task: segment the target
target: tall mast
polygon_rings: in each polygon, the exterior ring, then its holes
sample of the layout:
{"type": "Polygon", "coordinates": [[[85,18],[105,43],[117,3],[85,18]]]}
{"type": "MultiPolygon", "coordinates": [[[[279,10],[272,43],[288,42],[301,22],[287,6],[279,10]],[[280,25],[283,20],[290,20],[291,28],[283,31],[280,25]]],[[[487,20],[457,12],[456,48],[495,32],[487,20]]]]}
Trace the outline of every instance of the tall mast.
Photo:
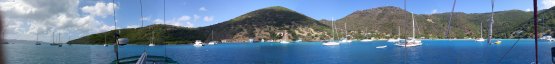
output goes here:
{"type": "Polygon", "coordinates": [[[335,31],[335,27],[334,22],[335,24],[334,19],[333,17],[332,19],[332,40],[336,39],[335,38],[335,34],[336,36],[335,31]]]}
{"type": "Polygon", "coordinates": [[[37,31],[36,38],[36,42],[38,43],[39,42],[38,37],[39,37],[39,33],[37,31]]]}
{"type": "Polygon", "coordinates": [[[490,42],[491,44],[491,40],[493,36],[492,35],[493,30],[492,32],[493,28],[494,18],[494,11],[493,13],[494,9],[494,0],[491,0],[491,5],[492,3],[491,8],[491,13],[490,22],[488,35],[488,39],[487,39],[489,44],[490,42]]]}
{"type": "Polygon", "coordinates": [[[398,26],[398,38],[402,37],[401,36],[401,31],[400,33],[401,29],[401,26],[398,26]]]}
{"type": "Polygon", "coordinates": [[[213,37],[214,33],[213,35],[213,30],[211,30],[211,38],[213,42],[214,40],[214,35],[213,37]]]}
{"type": "Polygon", "coordinates": [[[145,26],[144,25],[144,23],[143,18],[144,20],[143,14],[142,1],[143,0],[139,0],[140,4],[140,12],[141,18],[140,16],[141,22],[141,27],[145,26]]]}
{"type": "Polygon", "coordinates": [[[415,35],[415,25],[414,14],[411,14],[412,18],[412,37],[415,38],[416,38],[415,35]]]}
{"type": "Polygon", "coordinates": [[[348,33],[346,25],[347,25],[347,22],[344,23],[345,33],[345,38],[347,38],[348,33]]]}
{"type": "Polygon", "coordinates": [[[457,0],[454,0],[452,7],[452,9],[450,13],[450,17],[449,18],[447,31],[445,36],[447,36],[445,37],[449,39],[449,35],[451,27],[451,23],[453,14],[454,12],[456,1],[457,0]]]}
{"type": "Polygon", "coordinates": [[[480,22],[480,38],[483,38],[482,34],[483,30],[483,24],[484,23],[480,22]]]}
{"type": "Polygon", "coordinates": [[[53,31],[51,35],[52,37],[52,43],[55,43],[54,39],[55,40],[54,32],[53,31]]]}

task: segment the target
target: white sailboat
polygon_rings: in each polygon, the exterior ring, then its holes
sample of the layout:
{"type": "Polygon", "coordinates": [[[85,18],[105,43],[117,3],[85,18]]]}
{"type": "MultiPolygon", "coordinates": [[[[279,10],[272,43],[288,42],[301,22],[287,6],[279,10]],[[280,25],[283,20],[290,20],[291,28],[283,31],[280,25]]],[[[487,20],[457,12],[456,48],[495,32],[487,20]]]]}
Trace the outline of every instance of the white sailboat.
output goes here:
{"type": "Polygon", "coordinates": [[[335,35],[335,28],[333,20],[334,20],[332,17],[332,39],[328,41],[326,41],[323,43],[321,44],[327,46],[332,46],[339,45],[339,43],[335,42],[334,43],[335,35]]]}
{"type": "MultiPolygon", "coordinates": [[[[364,42],[368,42],[376,40],[372,37],[371,39],[365,38],[367,39],[363,39],[360,41],[364,42]]],[[[365,33],[366,31],[365,35],[366,37],[368,33],[368,29],[366,27],[366,29],[365,33]]]]}
{"type": "Polygon", "coordinates": [[[353,41],[347,38],[351,36],[352,35],[348,35],[348,31],[346,25],[348,24],[344,23],[345,30],[344,28],[345,32],[345,35],[347,35],[343,38],[342,39],[340,42],[341,43],[349,43],[353,41]]]}
{"type": "Polygon", "coordinates": [[[39,35],[38,37],[38,32],[36,36],[36,41],[35,45],[41,45],[41,44],[38,39],[39,35]]]}
{"type": "Polygon", "coordinates": [[[398,32],[398,36],[400,36],[396,39],[391,38],[386,41],[389,42],[393,42],[391,43],[399,42],[401,40],[400,35],[401,34],[400,31],[401,29],[399,25],[398,32]]]}
{"type": "Polygon", "coordinates": [[[412,28],[412,37],[411,37],[404,43],[399,43],[395,44],[395,45],[403,47],[409,47],[422,45],[422,44],[421,40],[417,39],[415,35],[415,25],[414,14],[411,14],[412,18],[412,25],[413,23],[412,28]]]}
{"type": "MultiPolygon", "coordinates": [[[[210,45],[214,45],[218,42],[216,41],[211,41],[207,44],[210,45]]],[[[214,40],[214,37],[213,34],[214,36],[213,32],[215,31],[211,30],[211,35],[210,33],[211,39],[212,40],[214,40]]]]}
{"type": "Polygon", "coordinates": [[[107,47],[108,46],[107,41],[106,34],[104,34],[104,42],[103,46],[107,47]]]}
{"type": "Polygon", "coordinates": [[[475,39],[477,40],[475,41],[480,42],[486,41],[485,40],[482,35],[483,29],[482,30],[483,25],[481,21],[480,24],[480,38],[475,39]]]}

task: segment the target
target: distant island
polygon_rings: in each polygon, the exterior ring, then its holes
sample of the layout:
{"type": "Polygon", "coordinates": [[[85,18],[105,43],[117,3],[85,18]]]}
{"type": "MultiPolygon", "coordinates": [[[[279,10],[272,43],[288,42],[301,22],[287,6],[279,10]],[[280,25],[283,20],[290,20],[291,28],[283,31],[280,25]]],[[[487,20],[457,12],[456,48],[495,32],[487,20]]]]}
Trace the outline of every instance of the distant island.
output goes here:
{"type": "MultiPolygon", "coordinates": [[[[332,21],[325,19],[317,20],[287,8],[279,6],[272,6],[247,13],[233,19],[228,20],[221,23],[203,27],[193,28],[159,24],[136,28],[119,29],[85,36],[66,42],[70,44],[97,44],[112,43],[116,40],[113,36],[115,32],[120,31],[122,37],[129,38],[131,44],[147,44],[152,41],[156,44],[187,44],[192,43],[196,40],[207,41],[243,42],[253,38],[254,41],[267,40],[286,40],[291,41],[295,40],[314,41],[328,40],[332,38],[332,21]]],[[[373,37],[382,39],[402,37],[403,38],[409,37],[411,26],[410,12],[404,10],[400,8],[391,6],[381,7],[357,11],[343,18],[334,21],[337,32],[335,38],[341,38],[346,37],[346,34],[353,35],[347,38],[356,39],[361,39],[373,37]],[[398,30],[401,30],[399,35],[398,30]]],[[[508,10],[506,11],[499,11],[495,12],[494,35],[495,38],[504,38],[533,37],[532,24],[532,12],[517,10],[508,10]],[[519,34],[515,32],[523,32],[519,34]]],[[[475,38],[480,36],[480,28],[484,28],[484,38],[486,35],[486,27],[491,13],[469,13],[455,12],[453,18],[452,27],[449,38],[475,38]],[[482,22],[484,27],[479,27],[482,22]]],[[[415,14],[415,19],[417,23],[417,36],[425,38],[435,38],[439,39],[446,38],[445,34],[450,13],[436,13],[434,14],[415,14]]],[[[539,30],[541,34],[548,34],[554,36],[552,30],[555,25],[555,20],[551,20],[555,14],[554,8],[542,10],[539,15],[540,20],[539,30]]]]}

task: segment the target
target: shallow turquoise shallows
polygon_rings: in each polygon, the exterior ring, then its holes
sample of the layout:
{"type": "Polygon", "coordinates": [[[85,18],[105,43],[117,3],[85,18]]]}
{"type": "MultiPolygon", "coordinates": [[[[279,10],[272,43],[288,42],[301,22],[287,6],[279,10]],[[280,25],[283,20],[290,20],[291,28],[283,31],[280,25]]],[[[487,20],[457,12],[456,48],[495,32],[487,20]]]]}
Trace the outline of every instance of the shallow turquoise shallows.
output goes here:
{"type": "MultiPolygon", "coordinates": [[[[336,64],[399,64],[403,63],[426,64],[450,64],[454,63],[469,64],[481,63],[494,64],[529,64],[534,62],[534,43],[532,39],[520,40],[512,50],[508,52],[511,47],[518,40],[501,40],[503,44],[497,45],[492,45],[481,42],[476,42],[472,40],[423,40],[423,46],[409,47],[408,48],[395,46],[394,44],[383,41],[361,42],[344,43],[337,46],[323,46],[321,42],[307,42],[297,43],[293,42],[288,44],[274,43],[251,43],[223,44],[211,45],[200,47],[195,47],[191,45],[158,45],[153,47],[149,47],[145,45],[127,45],[120,48],[120,58],[135,56],[139,55],[146,50],[149,55],[160,56],[166,56],[182,64],[200,63],[201,64],[265,64],[269,63],[274,64],[336,64]],[[386,45],[388,47],[381,49],[375,47],[386,45]],[[502,58],[506,52],[506,56],[502,58]]],[[[8,64],[90,64],[107,64],[114,60],[115,55],[111,46],[105,47],[101,45],[65,45],[61,47],[53,46],[47,44],[39,45],[19,43],[17,44],[10,44],[4,45],[8,64]]],[[[555,46],[555,41],[554,43],[543,41],[539,41],[539,60],[541,64],[551,63],[551,53],[550,48],[555,46]]]]}

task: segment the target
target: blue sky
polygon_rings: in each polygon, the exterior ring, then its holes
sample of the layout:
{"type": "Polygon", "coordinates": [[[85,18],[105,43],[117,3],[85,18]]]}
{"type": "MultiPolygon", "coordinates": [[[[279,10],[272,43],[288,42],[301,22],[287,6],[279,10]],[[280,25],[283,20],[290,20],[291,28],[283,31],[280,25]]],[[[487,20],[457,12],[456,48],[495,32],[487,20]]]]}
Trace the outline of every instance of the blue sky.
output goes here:
{"type": "MultiPolygon", "coordinates": [[[[192,19],[184,22],[189,22],[195,27],[200,27],[210,25],[228,20],[254,10],[272,6],[283,6],[291,9],[316,19],[324,19],[341,18],[355,11],[385,6],[392,6],[403,7],[403,0],[330,0],[232,0],[234,1],[226,0],[166,0],[166,21],[184,16],[188,16],[192,19]],[[202,19],[206,16],[213,17],[213,21],[206,21],[202,19]],[[199,17],[195,22],[193,17],[195,15],[199,17]],[[205,10],[199,10],[204,7],[205,10]]],[[[133,25],[140,26],[140,7],[139,0],[115,0],[119,8],[116,10],[117,20],[121,21],[118,27],[124,27],[133,25]]],[[[412,12],[419,14],[431,14],[435,9],[437,13],[448,12],[450,11],[453,0],[407,0],[407,9],[412,12]]],[[[455,11],[457,12],[478,13],[490,12],[491,0],[458,0],[455,11]]],[[[143,16],[151,20],[145,20],[145,25],[153,24],[154,19],[163,19],[163,0],[142,0],[143,4],[143,16]]],[[[529,0],[498,0],[495,4],[495,11],[509,10],[516,9],[521,10],[532,9],[532,2],[529,0]]],[[[88,3],[103,2],[111,2],[111,0],[107,0],[103,1],[82,1],[88,3]]],[[[111,18],[105,18],[105,23],[113,23],[111,18]]],[[[186,23],[180,22],[182,24],[186,23]]],[[[89,4],[82,4],[85,5],[89,4]]]]}

